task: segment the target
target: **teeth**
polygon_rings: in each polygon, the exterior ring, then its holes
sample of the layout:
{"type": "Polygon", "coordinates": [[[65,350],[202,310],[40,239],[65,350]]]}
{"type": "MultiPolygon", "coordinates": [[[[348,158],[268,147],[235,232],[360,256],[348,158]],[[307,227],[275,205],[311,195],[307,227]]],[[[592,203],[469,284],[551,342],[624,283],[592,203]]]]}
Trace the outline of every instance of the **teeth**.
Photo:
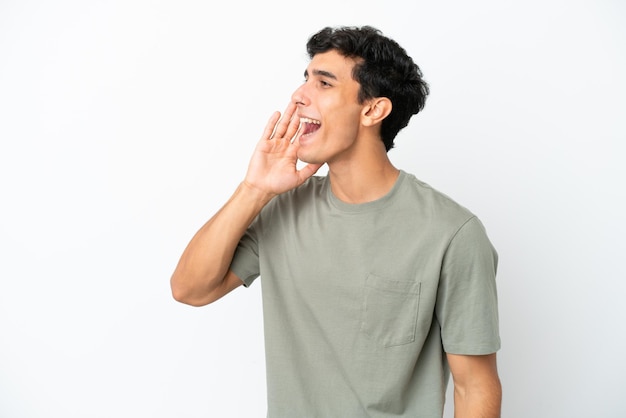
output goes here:
{"type": "Polygon", "coordinates": [[[303,118],[305,117],[301,118],[300,117],[300,122],[303,123],[308,123],[320,125],[321,123],[320,121],[307,118],[303,118]]]}

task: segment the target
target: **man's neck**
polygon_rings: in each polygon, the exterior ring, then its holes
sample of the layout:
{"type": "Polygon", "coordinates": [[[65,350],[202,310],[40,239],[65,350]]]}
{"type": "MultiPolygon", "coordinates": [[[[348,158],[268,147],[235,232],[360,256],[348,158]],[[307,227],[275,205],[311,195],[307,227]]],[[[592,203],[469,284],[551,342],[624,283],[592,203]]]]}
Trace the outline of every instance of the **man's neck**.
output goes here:
{"type": "Polygon", "coordinates": [[[338,164],[329,164],[329,174],[332,192],[339,199],[347,203],[356,204],[370,202],[379,199],[388,193],[393,187],[399,175],[399,170],[392,165],[385,152],[384,156],[374,156],[368,160],[354,161],[338,164]]]}

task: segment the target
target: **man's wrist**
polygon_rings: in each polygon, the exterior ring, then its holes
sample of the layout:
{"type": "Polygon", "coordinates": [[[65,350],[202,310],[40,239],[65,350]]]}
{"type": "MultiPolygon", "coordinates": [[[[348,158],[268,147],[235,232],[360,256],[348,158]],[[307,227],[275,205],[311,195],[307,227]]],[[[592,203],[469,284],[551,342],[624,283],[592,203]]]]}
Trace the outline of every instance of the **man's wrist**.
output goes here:
{"type": "Polygon", "coordinates": [[[261,203],[263,206],[276,196],[277,194],[266,191],[259,187],[252,184],[245,179],[241,182],[240,187],[241,191],[247,196],[251,198],[255,201],[261,203]]]}

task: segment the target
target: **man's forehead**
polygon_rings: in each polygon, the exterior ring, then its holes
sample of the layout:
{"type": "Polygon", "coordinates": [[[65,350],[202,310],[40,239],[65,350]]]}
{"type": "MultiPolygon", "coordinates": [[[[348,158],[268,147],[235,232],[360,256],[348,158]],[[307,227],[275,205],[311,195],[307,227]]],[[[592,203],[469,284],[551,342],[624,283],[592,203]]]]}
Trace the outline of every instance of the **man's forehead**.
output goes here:
{"type": "Polygon", "coordinates": [[[317,54],[313,57],[306,70],[304,75],[314,75],[323,76],[339,80],[347,78],[352,78],[352,71],[356,62],[353,58],[346,57],[333,50],[326,52],[317,54]]]}

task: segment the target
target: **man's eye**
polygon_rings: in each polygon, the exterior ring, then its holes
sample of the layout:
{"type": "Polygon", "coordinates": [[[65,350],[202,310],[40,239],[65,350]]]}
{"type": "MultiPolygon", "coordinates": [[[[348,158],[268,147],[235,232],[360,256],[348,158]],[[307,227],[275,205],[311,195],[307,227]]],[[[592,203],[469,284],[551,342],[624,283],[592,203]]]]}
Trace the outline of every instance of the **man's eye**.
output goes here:
{"type": "Polygon", "coordinates": [[[320,80],[320,84],[324,87],[330,87],[331,85],[331,84],[323,80],[320,80]]]}

